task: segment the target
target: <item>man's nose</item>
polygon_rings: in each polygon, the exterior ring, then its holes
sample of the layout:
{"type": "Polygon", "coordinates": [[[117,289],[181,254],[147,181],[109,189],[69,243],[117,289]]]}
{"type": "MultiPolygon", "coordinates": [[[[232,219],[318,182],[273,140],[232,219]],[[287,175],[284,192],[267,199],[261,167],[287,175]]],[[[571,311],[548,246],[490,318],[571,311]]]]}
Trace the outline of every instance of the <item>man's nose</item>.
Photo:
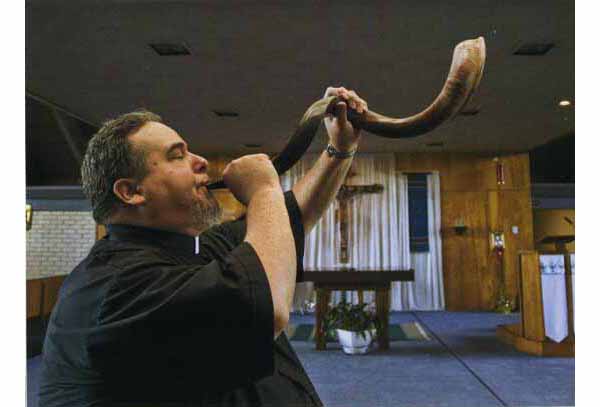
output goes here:
{"type": "Polygon", "coordinates": [[[208,161],[204,158],[195,154],[191,153],[192,159],[193,171],[198,173],[202,172],[206,172],[208,168],[208,161]]]}

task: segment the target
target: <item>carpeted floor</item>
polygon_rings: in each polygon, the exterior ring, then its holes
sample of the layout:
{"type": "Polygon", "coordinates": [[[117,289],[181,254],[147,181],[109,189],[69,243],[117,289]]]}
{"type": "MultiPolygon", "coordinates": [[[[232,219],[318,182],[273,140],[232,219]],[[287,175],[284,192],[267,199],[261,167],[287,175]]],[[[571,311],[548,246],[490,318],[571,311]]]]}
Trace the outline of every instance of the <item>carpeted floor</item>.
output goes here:
{"type": "MultiPolygon", "coordinates": [[[[391,314],[391,323],[419,322],[428,332],[433,340],[424,342],[392,342],[388,351],[377,351],[365,356],[348,356],[343,354],[338,345],[328,345],[328,351],[317,352],[312,344],[304,342],[292,342],[325,405],[329,407],[352,406],[356,407],[439,406],[457,407],[500,406],[574,406],[574,358],[544,358],[518,353],[495,337],[495,327],[500,324],[519,322],[518,314],[506,316],[490,313],[412,312],[395,313],[391,314]]],[[[310,321],[314,317],[296,315],[291,320],[296,323],[310,321]]]]}
{"type": "MultiPolygon", "coordinates": [[[[409,322],[411,323],[394,324],[390,324],[388,328],[389,336],[390,341],[404,341],[427,340],[432,340],[427,333],[418,322],[409,322]]],[[[289,323],[285,331],[290,341],[309,341],[314,342],[316,334],[316,326],[312,323],[307,324],[303,323],[297,324],[289,323]]],[[[335,333],[331,335],[326,335],[326,342],[337,342],[337,337],[335,333]]],[[[373,343],[377,343],[376,339],[373,343]]]]}
{"type": "MultiPolygon", "coordinates": [[[[297,341],[292,342],[325,405],[329,407],[383,407],[416,406],[420,407],[557,406],[574,406],[574,374],[575,362],[573,358],[543,358],[519,353],[495,339],[495,328],[498,324],[518,322],[518,314],[506,316],[490,313],[420,312],[392,312],[391,323],[397,324],[417,322],[426,330],[432,341],[393,341],[388,351],[375,350],[372,354],[360,356],[344,355],[338,344],[328,344],[328,350],[317,352],[311,342],[297,341]]],[[[28,360],[28,407],[38,407],[35,392],[38,386],[39,356],[28,360]]],[[[314,315],[292,315],[291,322],[297,324],[314,323],[314,315]]]]}

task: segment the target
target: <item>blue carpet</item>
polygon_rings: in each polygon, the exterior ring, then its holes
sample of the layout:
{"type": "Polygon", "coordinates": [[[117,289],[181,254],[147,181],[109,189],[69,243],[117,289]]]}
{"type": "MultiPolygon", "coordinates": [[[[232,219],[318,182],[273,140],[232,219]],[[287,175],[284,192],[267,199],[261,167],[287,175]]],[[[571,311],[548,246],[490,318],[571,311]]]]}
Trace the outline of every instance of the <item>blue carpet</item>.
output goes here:
{"type": "MultiPolygon", "coordinates": [[[[423,328],[421,328],[419,323],[405,323],[401,324],[389,324],[389,341],[399,341],[430,340],[423,328]]],[[[311,323],[303,324],[296,324],[290,323],[286,329],[286,333],[290,341],[306,341],[314,343],[315,339],[315,325],[311,323]]],[[[337,337],[335,333],[331,335],[326,335],[326,343],[333,343],[337,342],[337,337]]]]}
{"type": "Polygon", "coordinates": [[[37,393],[39,385],[39,370],[41,361],[41,357],[40,355],[27,359],[27,407],[38,407],[38,400],[37,393]]]}
{"type": "Polygon", "coordinates": [[[518,322],[518,316],[508,317],[492,313],[416,313],[417,318],[437,334],[438,338],[457,354],[467,366],[501,398],[509,406],[561,406],[574,405],[575,381],[575,358],[560,358],[538,357],[517,352],[513,348],[498,341],[495,336],[495,327],[500,324],[513,323],[518,322]]]}
{"type": "MultiPolygon", "coordinates": [[[[338,344],[328,344],[328,350],[317,352],[312,343],[298,341],[292,343],[326,407],[430,407],[559,406],[574,406],[574,358],[543,358],[519,353],[495,338],[496,325],[519,322],[518,314],[506,316],[490,313],[423,312],[392,312],[390,318],[391,323],[419,322],[432,338],[431,341],[392,342],[388,351],[376,350],[369,355],[357,356],[345,355],[338,344]]],[[[37,392],[40,356],[28,359],[28,406],[37,407],[37,392]]],[[[291,323],[314,323],[314,315],[292,315],[291,323]]]]}
{"type": "MultiPolygon", "coordinates": [[[[508,316],[491,313],[410,312],[393,312],[390,319],[391,323],[418,322],[435,338],[429,342],[391,342],[389,351],[378,351],[367,356],[355,357],[344,355],[338,345],[328,345],[328,351],[317,352],[311,344],[299,342],[292,343],[296,350],[324,403],[329,407],[353,406],[357,407],[436,406],[574,406],[574,358],[543,358],[519,353],[499,341],[495,335],[496,325],[519,322],[518,314],[508,316]]],[[[291,320],[295,323],[310,321],[311,316],[294,315],[291,320]]]]}

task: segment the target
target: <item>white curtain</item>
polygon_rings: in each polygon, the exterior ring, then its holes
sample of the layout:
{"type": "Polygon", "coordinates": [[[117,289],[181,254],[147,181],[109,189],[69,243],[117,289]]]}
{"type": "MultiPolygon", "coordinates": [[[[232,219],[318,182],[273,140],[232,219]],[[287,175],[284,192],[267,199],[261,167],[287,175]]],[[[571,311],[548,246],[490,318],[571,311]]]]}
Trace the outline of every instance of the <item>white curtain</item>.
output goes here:
{"type": "MultiPolygon", "coordinates": [[[[309,270],[326,269],[334,268],[337,266],[335,252],[339,236],[339,231],[336,226],[335,217],[335,209],[338,202],[334,202],[328,209],[305,239],[304,268],[309,270]]],[[[281,184],[284,191],[291,190],[292,186],[296,184],[311,167],[318,157],[316,154],[305,154],[302,159],[298,161],[296,165],[280,177],[281,184]]],[[[302,311],[306,302],[315,301],[315,295],[312,283],[297,283],[294,298],[293,311],[302,311]]]]}
{"type": "MultiPolygon", "coordinates": [[[[384,189],[381,193],[356,195],[349,203],[351,218],[348,228],[349,264],[338,264],[336,253],[339,249],[339,227],[335,221],[335,211],[338,205],[337,201],[333,203],[306,239],[304,265],[305,269],[328,269],[344,266],[362,270],[394,270],[415,269],[415,282],[392,282],[391,310],[425,309],[430,310],[443,309],[444,305],[441,260],[439,173],[428,175],[429,253],[410,253],[408,218],[408,188],[406,175],[396,172],[394,154],[359,154],[354,158],[353,171],[357,174],[349,179],[349,184],[359,185],[382,184],[384,189]]],[[[311,167],[318,155],[307,155],[280,179],[284,190],[290,189],[311,167]]],[[[299,312],[308,301],[314,301],[313,283],[299,283],[296,288],[294,310],[299,312]]],[[[346,292],[347,300],[356,303],[358,299],[357,292],[346,292]]],[[[374,301],[374,292],[364,292],[365,302],[374,301]]],[[[337,303],[341,298],[341,292],[332,294],[332,302],[337,303]]]]}
{"type": "MultiPolygon", "coordinates": [[[[351,216],[349,239],[349,266],[358,270],[406,270],[411,269],[408,220],[408,187],[406,175],[396,174],[394,154],[366,154],[355,158],[353,170],[357,173],[349,180],[350,184],[360,185],[383,184],[383,192],[374,194],[359,194],[350,201],[351,216]]],[[[392,284],[392,310],[395,299],[412,295],[404,283],[397,282],[392,284]]],[[[358,303],[357,291],[347,292],[347,300],[358,303]]],[[[364,292],[364,302],[374,302],[374,292],[364,292]]],[[[340,301],[340,293],[336,293],[333,297],[334,302],[340,301]]]]}

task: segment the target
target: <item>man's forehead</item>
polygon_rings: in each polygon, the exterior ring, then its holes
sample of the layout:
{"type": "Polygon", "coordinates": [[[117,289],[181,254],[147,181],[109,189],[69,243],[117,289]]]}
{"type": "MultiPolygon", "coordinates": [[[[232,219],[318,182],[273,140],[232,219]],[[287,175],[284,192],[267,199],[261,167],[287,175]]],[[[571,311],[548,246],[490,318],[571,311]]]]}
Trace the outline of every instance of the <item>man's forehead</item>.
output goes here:
{"type": "Polygon", "coordinates": [[[149,150],[160,150],[167,149],[175,143],[179,143],[184,141],[175,130],[159,122],[148,122],[134,133],[130,135],[130,141],[139,146],[149,150]]]}

